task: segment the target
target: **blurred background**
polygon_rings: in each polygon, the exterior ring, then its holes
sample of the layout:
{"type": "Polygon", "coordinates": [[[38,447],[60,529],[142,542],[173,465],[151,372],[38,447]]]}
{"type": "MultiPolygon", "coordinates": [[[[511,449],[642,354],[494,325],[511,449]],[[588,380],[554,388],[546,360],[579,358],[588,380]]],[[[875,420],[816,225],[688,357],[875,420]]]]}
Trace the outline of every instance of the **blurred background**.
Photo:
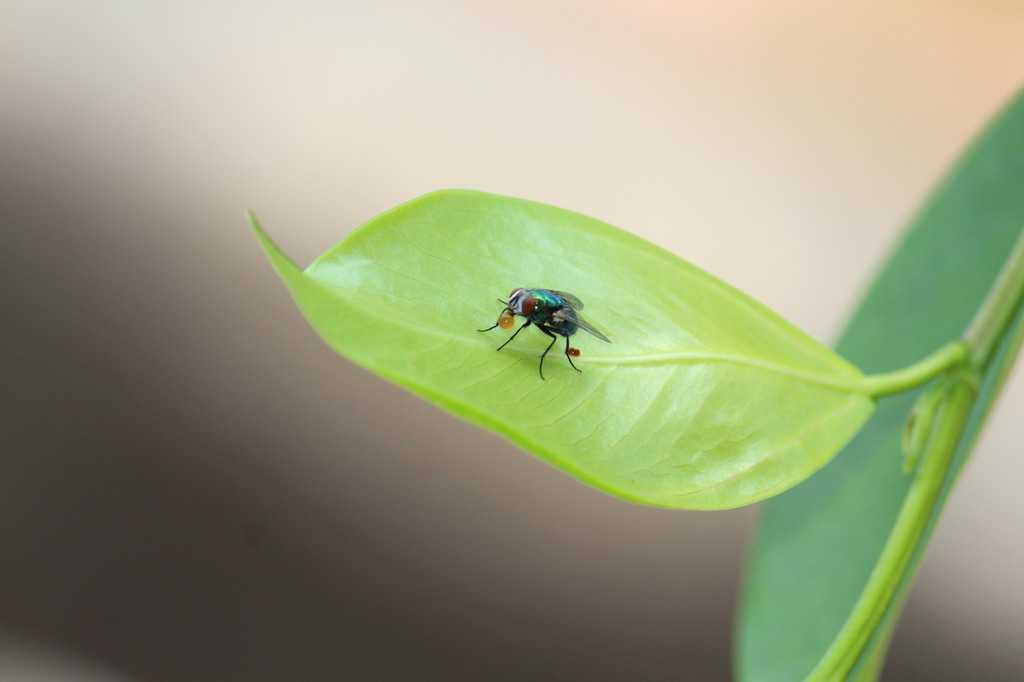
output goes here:
{"type": "MultiPolygon", "coordinates": [[[[294,260],[304,264],[375,214],[430,190],[462,186],[538,200],[590,214],[643,236],[742,288],[825,342],[831,342],[910,216],[975,132],[1024,81],[1024,4],[1003,0],[706,2],[541,0],[501,3],[442,0],[183,2],[7,0],[0,11],[0,204],[3,208],[0,505],[0,680],[725,680],[729,674],[730,631],[741,564],[757,508],[708,513],[671,512],[630,505],[589,489],[493,436],[462,423],[332,354],[305,324],[250,234],[242,212],[251,207],[294,260]]],[[[1024,561],[1020,518],[1022,371],[1017,371],[947,509],[893,645],[886,680],[1019,680],[1024,667],[1024,561]]]]}

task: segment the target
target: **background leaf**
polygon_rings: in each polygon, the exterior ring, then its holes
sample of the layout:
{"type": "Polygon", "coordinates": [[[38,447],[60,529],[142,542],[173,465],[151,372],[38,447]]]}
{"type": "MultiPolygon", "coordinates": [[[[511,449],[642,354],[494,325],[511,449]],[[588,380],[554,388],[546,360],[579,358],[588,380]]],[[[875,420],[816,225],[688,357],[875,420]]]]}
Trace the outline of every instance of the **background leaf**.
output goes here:
{"type": "MultiPolygon", "coordinates": [[[[825,652],[858,597],[891,528],[910,479],[901,472],[900,433],[917,391],[883,400],[871,421],[831,464],[806,483],[765,504],[744,587],[738,628],[737,669],[741,681],[800,680],[825,652]]],[[[867,371],[883,371],[915,360],[941,344],[960,335],[979,306],[1024,225],[1024,98],[1018,96],[982,135],[927,204],[877,280],[838,345],[838,350],[867,371]]],[[[1013,346],[1005,343],[998,361],[991,365],[941,500],[945,498],[970,449],[1014,355],[1013,346]]],[[[862,663],[861,679],[873,678],[868,667],[880,665],[895,613],[890,613],[862,663]]],[[[1020,318],[1009,336],[1020,335],[1020,318]]],[[[941,508],[941,502],[930,520],[933,527],[941,508]]]]}
{"type": "Polygon", "coordinates": [[[369,222],[302,272],[259,233],[269,255],[311,323],[336,351],[464,418],[491,429],[585,481],[627,499],[666,507],[707,509],[741,506],[782,491],[818,469],[855,433],[873,409],[874,402],[859,390],[862,374],[837,355],[751,299],[695,267],[646,242],[594,219],[545,205],[475,192],[453,191],[428,195],[399,207],[369,222]],[[549,339],[529,328],[499,354],[494,351],[512,332],[477,333],[493,323],[503,306],[495,300],[519,286],[545,286],[572,292],[588,303],[584,315],[614,341],[610,346],[582,332],[571,339],[582,349],[581,374],[570,370],[557,343],[545,365],[548,381],[539,380],[537,358],[549,339]]]}

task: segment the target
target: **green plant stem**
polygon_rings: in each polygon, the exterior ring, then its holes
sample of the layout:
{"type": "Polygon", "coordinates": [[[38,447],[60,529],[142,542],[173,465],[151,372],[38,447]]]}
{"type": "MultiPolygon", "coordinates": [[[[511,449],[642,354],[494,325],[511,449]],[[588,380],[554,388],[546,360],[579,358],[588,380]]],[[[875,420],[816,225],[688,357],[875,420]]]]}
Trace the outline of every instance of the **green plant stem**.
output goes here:
{"type": "MultiPolygon", "coordinates": [[[[924,537],[945,481],[950,474],[959,443],[976,398],[978,381],[988,367],[1008,326],[1024,300],[1024,233],[1022,233],[991,290],[963,336],[963,344],[967,351],[960,363],[946,366],[954,380],[948,382],[937,407],[933,425],[918,468],[885,546],[854,608],[830,647],[805,680],[815,682],[848,679],[868,646],[910,572],[915,554],[924,537]]],[[[954,352],[943,349],[910,368],[887,375],[878,375],[869,379],[906,374],[913,377],[912,369],[923,366],[941,366],[943,357],[954,352]]],[[[898,385],[900,381],[886,381],[883,386],[898,385]]],[[[1011,341],[1021,343],[1019,334],[1011,341]]]]}
{"type": "Polygon", "coordinates": [[[946,345],[917,363],[896,371],[866,376],[863,382],[864,391],[872,396],[879,397],[903,392],[927,382],[947,370],[963,362],[969,356],[969,347],[962,341],[955,341],[946,345]]]}
{"type": "Polygon", "coordinates": [[[936,503],[957,449],[957,445],[975,398],[974,388],[966,383],[954,381],[938,416],[930,443],[916,472],[889,538],[861,596],[836,639],[806,680],[815,681],[847,680],[865,650],[897,593],[928,524],[931,510],[936,503]]]}

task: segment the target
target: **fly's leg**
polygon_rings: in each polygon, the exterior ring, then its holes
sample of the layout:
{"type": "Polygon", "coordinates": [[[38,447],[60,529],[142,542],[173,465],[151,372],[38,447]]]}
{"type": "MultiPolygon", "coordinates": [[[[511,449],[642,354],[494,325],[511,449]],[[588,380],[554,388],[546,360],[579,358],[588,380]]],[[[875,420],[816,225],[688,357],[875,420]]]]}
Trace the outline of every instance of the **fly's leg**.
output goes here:
{"type": "Polygon", "coordinates": [[[540,357],[540,366],[539,370],[541,379],[544,380],[543,371],[543,362],[545,357],[557,339],[557,336],[545,326],[539,325],[537,326],[542,332],[551,337],[551,341],[540,357]]]}
{"type": "MultiPolygon", "coordinates": [[[[530,326],[531,322],[529,319],[523,325],[519,327],[515,333],[500,346],[496,350],[500,351],[503,348],[517,336],[520,331],[528,326],[530,326]]],[[[486,329],[482,331],[487,331],[486,329]]]]}
{"type": "Polygon", "coordinates": [[[578,372],[583,372],[575,366],[569,353],[569,336],[565,336],[566,345],[565,350],[565,355],[568,360],[570,365],[578,372]]]}

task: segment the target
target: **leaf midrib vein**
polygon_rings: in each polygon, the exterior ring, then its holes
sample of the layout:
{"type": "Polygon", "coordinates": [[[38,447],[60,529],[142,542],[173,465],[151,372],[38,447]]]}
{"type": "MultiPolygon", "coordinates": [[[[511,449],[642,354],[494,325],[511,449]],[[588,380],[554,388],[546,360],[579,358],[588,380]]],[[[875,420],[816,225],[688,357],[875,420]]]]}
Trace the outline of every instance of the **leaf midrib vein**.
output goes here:
{"type": "MultiPolygon", "coordinates": [[[[753,357],[731,353],[681,350],[637,355],[592,355],[587,358],[588,364],[618,366],[652,366],[662,364],[695,364],[716,363],[733,364],[792,378],[804,383],[842,392],[863,395],[868,395],[862,376],[850,377],[829,377],[753,357]]],[[[475,341],[469,338],[442,330],[412,323],[408,319],[390,316],[381,311],[379,306],[364,305],[357,296],[348,296],[345,290],[303,272],[304,276],[312,280],[353,308],[357,308],[366,315],[391,324],[400,324],[411,330],[427,335],[446,338],[454,342],[486,347],[493,346],[485,340],[475,341]]]]}

